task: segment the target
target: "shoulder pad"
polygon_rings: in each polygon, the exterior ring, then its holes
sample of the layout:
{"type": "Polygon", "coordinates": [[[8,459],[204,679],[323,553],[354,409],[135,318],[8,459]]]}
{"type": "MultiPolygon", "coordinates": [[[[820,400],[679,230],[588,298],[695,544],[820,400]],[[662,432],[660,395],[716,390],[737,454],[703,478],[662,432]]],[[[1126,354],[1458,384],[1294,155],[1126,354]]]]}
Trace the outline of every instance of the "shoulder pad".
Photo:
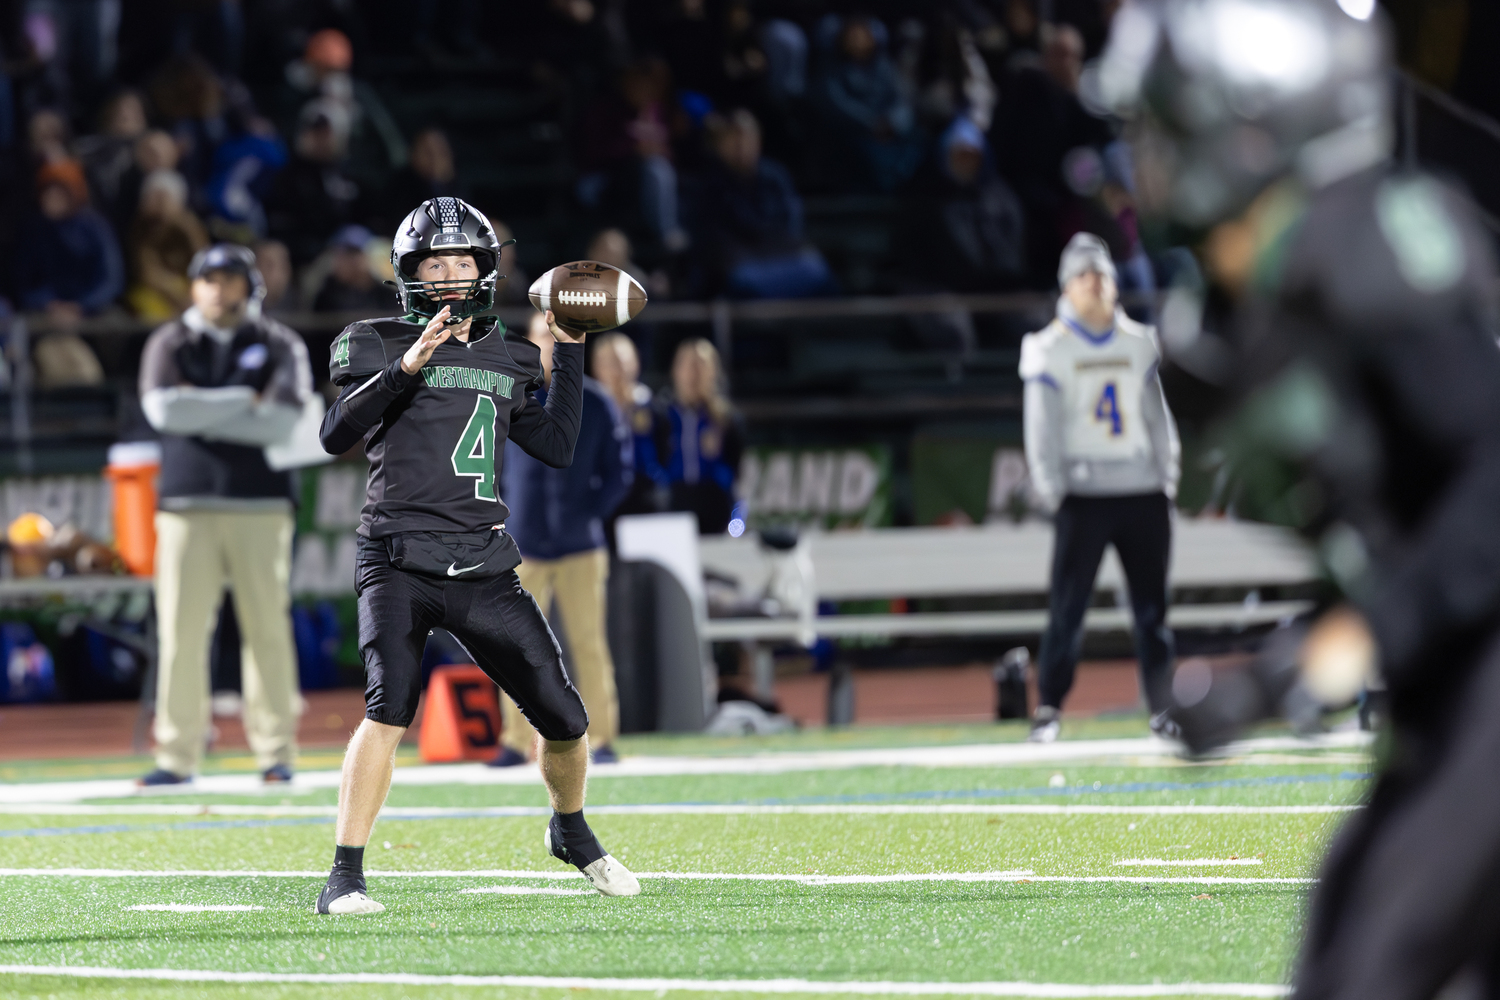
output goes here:
{"type": "Polygon", "coordinates": [[[1376,216],[1380,230],[1394,256],[1401,275],[1414,290],[1429,295],[1445,292],[1463,277],[1467,261],[1462,233],[1447,209],[1445,193],[1436,181],[1423,175],[1388,177],[1375,194],[1376,216]]]}
{"type": "Polygon", "coordinates": [[[1121,310],[1117,313],[1116,322],[1116,328],[1123,334],[1140,338],[1147,342],[1157,354],[1160,354],[1159,340],[1155,326],[1135,321],[1121,310]]]}
{"type": "Polygon", "coordinates": [[[1048,359],[1048,349],[1056,339],[1054,324],[1050,324],[1042,330],[1022,336],[1018,373],[1023,380],[1036,378],[1046,372],[1048,359]]]}
{"type": "Polygon", "coordinates": [[[330,349],[329,372],[331,381],[341,386],[383,370],[395,357],[399,356],[420,332],[415,326],[398,321],[361,321],[350,325],[335,339],[330,349]]]}

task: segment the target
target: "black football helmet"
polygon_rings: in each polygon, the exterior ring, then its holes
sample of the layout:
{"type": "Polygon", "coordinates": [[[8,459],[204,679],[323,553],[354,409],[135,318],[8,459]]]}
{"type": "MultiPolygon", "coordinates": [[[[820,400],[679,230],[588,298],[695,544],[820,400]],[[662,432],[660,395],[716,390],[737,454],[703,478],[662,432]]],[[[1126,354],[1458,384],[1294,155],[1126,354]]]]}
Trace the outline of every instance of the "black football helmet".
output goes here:
{"type": "Polygon", "coordinates": [[[1375,164],[1389,156],[1394,134],[1390,96],[1391,50],[1388,27],[1374,0],[1127,0],[1113,20],[1109,42],[1100,60],[1086,69],[1080,95],[1095,109],[1114,113],[1129,121],[1141,204],[1147,215],[1164,216],[1191,227],[1206,227],[1238,213],[1262,190],[1283,176],[1294,175],[1313,190],[1375,164]]]}
{"type": "Polygon", "coordinates": [[[499,242],[487,216],[460,198],[440,197],[425,201],[403,220],[394,236],[391,258],[397,295],[403,311],[409,315],[432,317],[446,304],[454,320],[477,315],[490,309],[494,303],[497,282],[504,277],[497,272],[501,248],[516,241],[499,242]],[[481,276],[475,279],[437,282],[415,280],[416,267],[424,258],[446,253],[471,254],[474,258],[481,276]],[[444,295],[456,290],[464,293],[460,299],[444,299],[444,295]]]}

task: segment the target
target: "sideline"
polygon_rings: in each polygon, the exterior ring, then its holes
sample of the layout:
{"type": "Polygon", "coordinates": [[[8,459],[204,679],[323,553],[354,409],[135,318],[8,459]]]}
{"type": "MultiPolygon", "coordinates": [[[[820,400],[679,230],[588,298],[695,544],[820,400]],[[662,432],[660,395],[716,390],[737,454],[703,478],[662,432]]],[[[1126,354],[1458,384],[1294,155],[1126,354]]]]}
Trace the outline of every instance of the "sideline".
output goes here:
{"type": "MultiPolygon", "coordinates": [[[[1086,805],[957,803],[953,804],[879,804],[671,803],[657,804],[587,806],[589,815],[965,815],[1278,815],[1344,813],[1364,808],[1355,804],[1281,805],[1086,805]]],[[[70,804],[20,803],[0,805],[0,815],[159,816],[207,817],[214,816],[336,817],[338,807],[240,804],[70,804]]],[[[537,806],[459,807],[385,807],[379,815],[382,821],[402,820],[549,817],[552,808],[537,806]]],[[[121,831],[158,828],[139,825],[119,827],[121,831]]],[[[984,789],[965,794],[982,795],[984,789]]],[[[0,830],[0,837],[11,833],[0,830]]]]}
{"type": "MultiPolygon", "coordinates": [[[[1173,742],[1153,737],[1129,739],[1065,740],[1047,744],[1013,743],[801,752],[769,752],[737,757],[627,757],[615,764],[590,765],[591,781],[617,777],[675,777],[701,775],[763,775],[870,767],[963,768],[1028,765],[1115,758],[1180,760],[1180,747],[1173,742]]],[[[341,775],[338,770],[298,772],[292,785],[265,786],[256,774],[200,776],[189,784],[141,790],[129,779],[119,779],[0,784],[0,803],[80,802],[91,799],[128,799],[145,793],[152,796],[216,794],[284,796],[304,791],[338,788],[341,775]]],[[[493,768],[477,762],[396,768],[392,784],[402,786],[464,785],[539,785],[542,779],[536,766],[493,768]]],[[[1231,757],[1264,752],[1366,748],[1372,741],[1369,733],[1339,732],[1311,738],[1273,737],[1249,740],[1227,746],[1218,757],[1231,757]]],[[[1276,759],[1265,763],[1285,766],[1285,760],[1276,759]]],[[[1238,763],[1255,765],[1254,757],[1238,763]]]]}
{"type": "Polygon", "coordinates": [[[686,991],[723,993],[901,995],[921,995],[1068,998],[1141,998],[1171,996],[1214,996],[1272,998],[1288,995],[1289,987],[1265,984],[1199,983],[1136,985],[1087,985],[1011,982],[947,982],[827,981],[796,979],[752,980],[602,978],[504,975],[429,975],[406,973],[275,973],[62,966],[0,965],[0,974],[128,980],[154,979],[187,982],[247,983],[374,984],[499,987],[543,989],[642,991],[686,991]]]}
{"type": "MultiPolygon", "coordinates": [[[[1028,869],[983,872],[864,874],[841,875],[784,873],[637,872],[637,878],[651,880],[788,882],[814,886],[936,882],[993,883],[1121,883],[1125,884],[1306,885],[1316,883],[1316,878],[1292,877],[1176,876],[1085,876],[1037,875],[1028,869]]],[[[141,878],[292,878],[327,879],[328,871],[226,870],[143,870],[64,868],[0,868],[0,877],[141,878]]],[[[365,873],[368,878],[491,878],[564,880],[583,878],[579,871],[477,870],[371,871],[365,873]]]]}

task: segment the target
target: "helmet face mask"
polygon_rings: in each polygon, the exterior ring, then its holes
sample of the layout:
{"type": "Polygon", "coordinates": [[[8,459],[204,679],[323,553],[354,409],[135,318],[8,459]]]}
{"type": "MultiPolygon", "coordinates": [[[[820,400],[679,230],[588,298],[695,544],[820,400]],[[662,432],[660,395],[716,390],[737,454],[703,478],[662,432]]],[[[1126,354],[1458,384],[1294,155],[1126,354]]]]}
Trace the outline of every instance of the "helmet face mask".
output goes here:
{"type": "MultiPolygon", "coordinates": [[[[493,307],[497,282],[500,277],[492,255],[475,252],[472,256],[480,276],[469,279],[446,278],[439,280],[423,280],[398,273],[398,278],[405,290],[404,298],[408,313],[429,318],[445,307],[449,307],[451,318],[460,319],[480,314],[493,307]]],[[[422,257],[413,263],[413,271],[418,270],[422,262],[435,256],[469,256],[465,251],[441,251],[422,257]]]]}
{"type": "Polygon", "coordinates": [[[391,258],[398,298],[405,314],[430,318],[446,306],[455,320],[481,315],[493,307],[497,283],[503,276],[498,271],[501,248],[516,241],[499,242],[487,217],[462,199],[444,197],[422,202],[401,224],[394,238],[391,258]],[[480,275],[471,279],[420,280],[417,273],[421,261],[434,256],[472,256],[480,275]]]}

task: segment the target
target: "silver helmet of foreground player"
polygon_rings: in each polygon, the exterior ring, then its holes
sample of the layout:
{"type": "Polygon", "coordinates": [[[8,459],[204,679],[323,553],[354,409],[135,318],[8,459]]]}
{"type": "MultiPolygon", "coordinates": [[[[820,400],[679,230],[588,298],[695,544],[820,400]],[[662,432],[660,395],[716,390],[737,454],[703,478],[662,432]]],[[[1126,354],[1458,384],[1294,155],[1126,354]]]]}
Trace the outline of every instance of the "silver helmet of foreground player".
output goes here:
{"type": "Polygon", "coordinates": [[[1391,63],[1386,25],[1372,0],[1128,0],[1115,17],[1106,51],[1085,73],[1082,96],[1093,108],[1126,118],[1136,158],[1138,191],[1143,209],[1190,226],[1205,226],[1235,215],[1276,178],[1294,173],[1315,189],[1388,158],[1394,141],[1389,86],[1391,63]]]}

